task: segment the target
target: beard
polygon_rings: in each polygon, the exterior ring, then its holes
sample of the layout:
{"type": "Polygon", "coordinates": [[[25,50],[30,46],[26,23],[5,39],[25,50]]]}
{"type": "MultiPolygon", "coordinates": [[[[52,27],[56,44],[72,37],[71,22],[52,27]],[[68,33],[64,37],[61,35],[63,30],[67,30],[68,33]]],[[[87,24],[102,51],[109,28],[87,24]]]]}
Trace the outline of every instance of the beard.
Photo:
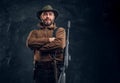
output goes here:
{"type": "Polygon", "coordinates": [[[47,18],[43,20],[42,21],[45,26],[49,26],[54,23],[54,21],[48,18],[47,18]]]}

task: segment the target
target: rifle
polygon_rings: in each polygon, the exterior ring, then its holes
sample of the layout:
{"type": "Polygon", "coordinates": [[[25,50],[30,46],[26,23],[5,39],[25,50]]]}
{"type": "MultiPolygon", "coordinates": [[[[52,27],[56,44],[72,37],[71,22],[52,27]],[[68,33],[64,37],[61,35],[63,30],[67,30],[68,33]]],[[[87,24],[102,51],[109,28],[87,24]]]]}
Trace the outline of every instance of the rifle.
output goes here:
{"type": "Polygon", "coordinates": [[[66,43],[65,52],[64,60],[64,64],[62,68],[62,71],[59,77],[58,82],[59,83],[66,83],[66,76],[65,69],[68,67],[69,63],[70,59],[71,61],[71,57],[69,53],[69,35],[70,23],[71,25],[70,21],[68,21],[67,32],[67,37],[66,41],[67,39],[66,43]]]}

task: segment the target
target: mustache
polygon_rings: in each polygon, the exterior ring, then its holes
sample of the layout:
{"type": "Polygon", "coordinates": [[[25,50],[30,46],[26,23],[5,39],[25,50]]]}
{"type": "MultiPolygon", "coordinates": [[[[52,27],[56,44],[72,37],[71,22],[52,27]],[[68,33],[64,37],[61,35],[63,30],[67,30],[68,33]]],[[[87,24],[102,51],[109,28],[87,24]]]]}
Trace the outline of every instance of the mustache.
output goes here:
{"type": "Polygon", "coordinates": [[[51,22],[51,19],[49,18],[44,19],[46,20],[50,20],[51,22]]]}

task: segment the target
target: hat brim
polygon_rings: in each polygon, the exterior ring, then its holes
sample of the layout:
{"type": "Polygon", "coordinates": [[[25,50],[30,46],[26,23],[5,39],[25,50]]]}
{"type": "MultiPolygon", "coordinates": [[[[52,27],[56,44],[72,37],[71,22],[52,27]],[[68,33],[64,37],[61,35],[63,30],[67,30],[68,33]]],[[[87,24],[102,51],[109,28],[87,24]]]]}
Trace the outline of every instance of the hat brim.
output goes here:
{"type": "Polygon", "coordinates": [[[55,20],[58,16],[58,11],[54,9],[55,10],[42,10],[37,12],[37,16],[39,20],[40,18],[41,13],[42,15],[42,12],[46,12],[51,11],[54,13],[55,17],[55,20]]]}

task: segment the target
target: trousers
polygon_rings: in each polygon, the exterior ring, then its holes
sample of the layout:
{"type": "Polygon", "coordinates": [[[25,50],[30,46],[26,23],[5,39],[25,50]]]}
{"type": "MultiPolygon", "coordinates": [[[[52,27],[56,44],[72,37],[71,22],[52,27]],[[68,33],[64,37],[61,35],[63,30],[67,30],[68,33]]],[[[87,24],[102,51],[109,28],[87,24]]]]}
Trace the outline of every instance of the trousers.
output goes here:
{"type": "MultiPolygon", "coordinates": [[[[50,61],[46,62],[35,62],[35,66],[34,75],[34,82],[37,83],[55,83],[55,76],[54,63],[53,61],[50,61]]],[[[57,69],[56,67],[57,71],[57,78],[59,78],[61,71],[62,65],[63,67],[63,62],[61,61],[57,61],[56,64],[57,69]]]]}

